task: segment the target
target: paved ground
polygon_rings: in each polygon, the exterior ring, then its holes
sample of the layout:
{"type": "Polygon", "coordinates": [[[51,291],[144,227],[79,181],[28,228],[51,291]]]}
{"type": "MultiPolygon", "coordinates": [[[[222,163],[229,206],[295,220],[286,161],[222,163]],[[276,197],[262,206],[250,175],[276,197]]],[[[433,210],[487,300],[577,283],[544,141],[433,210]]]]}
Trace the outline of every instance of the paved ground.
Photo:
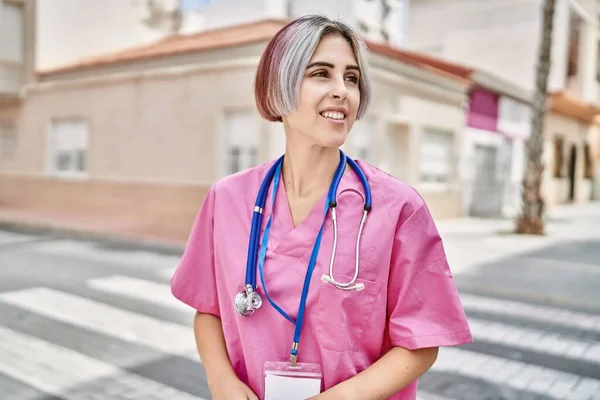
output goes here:
{"type": "MultiPolygon", "coordinates": [[[[178,251],[160,252],[101,242],[82,241],[0,231],[0,400],[159,399],[209,399],[202,367],[196,356],[190,324],[192,313],[171,297],[167,283],[179,255],[178,251]]],[[[476,342],[467,346],[443,349],[433,369],[421,379],[419,398],[425,400],[600,399],[600,230],[600,204],[590,206],[558,208],[549,215],[549,236],[542,238],[510,235],[510,221],[461,220],[439,223],[476,342]]]]}

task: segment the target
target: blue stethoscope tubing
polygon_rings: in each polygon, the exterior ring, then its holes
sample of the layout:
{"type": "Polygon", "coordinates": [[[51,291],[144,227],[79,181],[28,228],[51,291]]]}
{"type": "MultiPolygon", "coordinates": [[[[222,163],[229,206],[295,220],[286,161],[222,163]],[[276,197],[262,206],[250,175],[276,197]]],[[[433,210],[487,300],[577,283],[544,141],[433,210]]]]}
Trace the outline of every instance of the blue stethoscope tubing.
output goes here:
{"type": "Polygon", "coordinates": [[[272,204],[273,208],[281,173],[284,156],[280,157],[267,172],[259,188],[253,212],[247,257],[245,285],[245,291],[240,292],[236,297],[236,307],[241,315],[247,316],[252,314],[254,310],[261,307],[262,301],[257,292],[256,274],[258,264],[263,290],[269,302],[278,312],[295,325],[295,330],[290,359],[292,366],[296,365],[297,350],[309,286],[319,250],[325,219],[330,209],[334,227],[334,243],[331,258],[329,276],[323,275],[322,279],[340,289],[345,290],[360,290],[365,287],[361,284],[355,284],[358,275],[360,238],[367,214],[371,209],[371,191],[366,177],[364,173],[354,160],[350,159],[340,149],[340,160],[328,192],[324,208],[324,217],[314,245],[305,278],[296,322],[269,297],[264,280],[263,266],[273,214],[273,211],[266,225],[261,247],[259,243],[263,214],[270,185],[273,181],[272,204]],[[352,280],[346,283],[339,283],[333,277],[333,267],[337,243],[337,219],[336,215],[337,199],[337,190],[346,168],[347,163],[352,168],[359,178],[365,190],[363,214],[356,243],[356,255],[355,274],[352,280]],[[258,252],[260,247],[260,257],[258,252]]]}
{"type": "MultiPolygon", "coordinates": [[[[283,163],[284,156],[281,156],[271,167],[264,178],[259,189],[256,200],[252,218],[247,258],[245,283],[255,291],[257,287],[256,281],[257,259],[259,246],[260,234],[264,209],[270,184],[283,163]]],[[[349,164],[359,178],[363,186],[365,192],[364,211],[369,212],[372,206],[370,186],[364,173],[354,160],[348,157],[340,149],[340,161],[337,168],[331,185],[328,194],[326,202],[331,210],[335,210],[337,206],[337,191],[345,170],[346,164],[349,164]]]]}

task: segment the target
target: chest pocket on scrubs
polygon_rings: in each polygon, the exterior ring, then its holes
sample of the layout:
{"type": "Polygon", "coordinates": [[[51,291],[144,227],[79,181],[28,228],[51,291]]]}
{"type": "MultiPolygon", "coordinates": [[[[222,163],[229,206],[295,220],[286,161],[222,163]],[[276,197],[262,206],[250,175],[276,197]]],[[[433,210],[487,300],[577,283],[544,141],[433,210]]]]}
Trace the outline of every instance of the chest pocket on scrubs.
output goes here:
{"type": "MultiPolygon", "coordinates": [[[[331,284],[320,281],[321,271],[328,271],[328,264],[326,268],[315,270],[314,288],[317,293],[315,308],[315,326],[317,339],[325,349],[340,352],[350,351],[363,336],[369,320],[376,314],[374,309],[381,287],[381,283],[360,278],[360,270],[356,283],[364,283],[364,290],[340,290],[331,284]]],[[[339,253],[336,257],[336,263],[354,264],[354,258],[339,253]]],[[[343,283],[351,280],[354,276],[336,273],[334,268],[334,276],[336,280],[343,283]]]]}

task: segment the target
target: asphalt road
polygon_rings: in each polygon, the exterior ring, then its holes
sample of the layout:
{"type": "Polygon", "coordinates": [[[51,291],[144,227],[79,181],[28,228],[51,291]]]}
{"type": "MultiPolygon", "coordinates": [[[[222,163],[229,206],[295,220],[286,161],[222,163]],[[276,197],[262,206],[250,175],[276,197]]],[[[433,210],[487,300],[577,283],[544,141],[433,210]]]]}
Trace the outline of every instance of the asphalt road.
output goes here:
{"type": "MultiPolygon", "coordinates": [[[[65,399],[210,399],[202,366],[196,355],[190,323],[193,313],[170,296],[168,280],[179,258],[176,252],[170,254],[93,242],[0,231],[0,400],[65,399]]],[[[434,367],[421,379],[419,398],[425,400],[600,399],[600,236],[590,235],[552,243],[532,250],[482,263],[455,275],[476,341],[470,345],[442,350],[434,367]]],[[[477,247],[478,237],[449,240],[454,245],[477,247]]]]}

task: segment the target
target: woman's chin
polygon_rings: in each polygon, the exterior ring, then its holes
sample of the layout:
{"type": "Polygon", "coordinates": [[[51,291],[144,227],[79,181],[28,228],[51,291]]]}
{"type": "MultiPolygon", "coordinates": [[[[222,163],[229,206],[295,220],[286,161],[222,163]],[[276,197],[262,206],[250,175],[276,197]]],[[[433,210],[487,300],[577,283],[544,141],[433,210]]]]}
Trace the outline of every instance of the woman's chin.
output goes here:
{"type": "Polygon", "coordinates": [[[327,148],[338,148],[342,146],[345,142],[347,138],[347,134],[341,134],[336,132],[328,135],[320,140],[320,145],[327,148]]]}
{"type": "Polygon", "coordinates": [[[344,141],[327,141],[329,142],[320,143],[322,147],[330,149],[339,149],[344,143],[344,141]]]}

